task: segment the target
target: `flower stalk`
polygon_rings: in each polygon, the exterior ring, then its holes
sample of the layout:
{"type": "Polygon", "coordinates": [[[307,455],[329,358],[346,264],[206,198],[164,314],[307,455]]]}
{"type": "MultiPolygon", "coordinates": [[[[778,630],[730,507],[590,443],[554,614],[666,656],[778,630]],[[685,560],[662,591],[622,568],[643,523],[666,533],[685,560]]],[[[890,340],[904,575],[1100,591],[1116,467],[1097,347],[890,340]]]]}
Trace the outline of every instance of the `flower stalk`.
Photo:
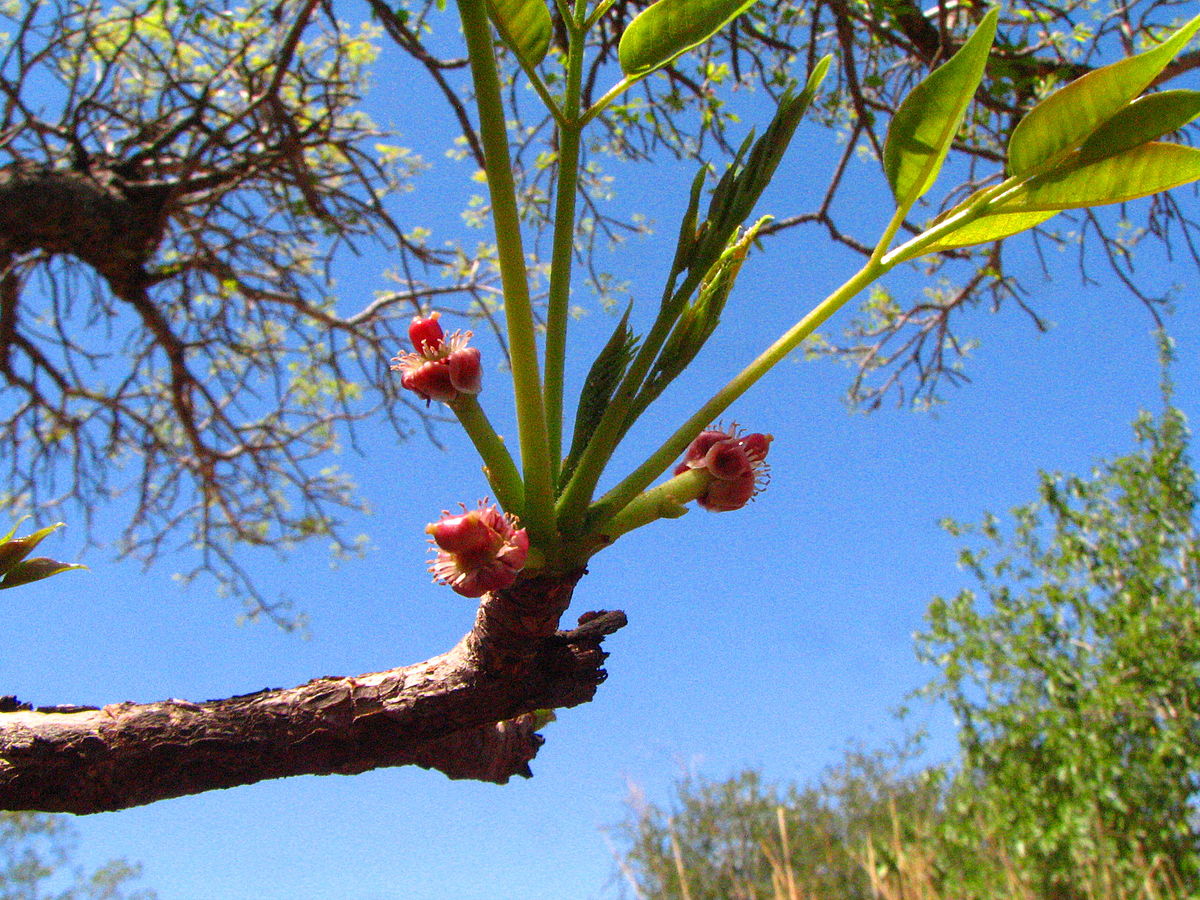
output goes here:
{"type": "Polygon", "coordinates": [[[550,455],[533,316],[509,146],[509,138],[485,0],[458,0],[457,4],[470,59],[501,276],[510,353],[524,486],[522,521],[535,542],[546,548],[557,543],[553,519],[553,466],[550,455]]]}

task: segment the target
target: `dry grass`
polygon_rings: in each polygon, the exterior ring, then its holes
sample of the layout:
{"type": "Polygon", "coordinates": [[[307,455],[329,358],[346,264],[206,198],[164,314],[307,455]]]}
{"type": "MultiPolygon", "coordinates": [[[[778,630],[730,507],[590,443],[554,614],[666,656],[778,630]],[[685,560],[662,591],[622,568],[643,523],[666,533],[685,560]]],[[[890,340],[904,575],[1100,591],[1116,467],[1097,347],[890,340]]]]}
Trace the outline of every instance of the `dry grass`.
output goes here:
{"type": "MultiPolygon", "coordinates": [[[[865,841],[855,858],[869,881],[872,900],[968,900],[964,896],[942,889],[934,840],[904,840],[898,815],[891,806],[891,832],[886,842],[865,841]]],[[[1167,860],[1159,859],[1141,864],[1140,883],[1134,894],[1117,886],[1123,883],[1110,860],[1098,859],[1088,869],[1079,871],[1078,895],[1087,900],[1196,900],[1200,895],[1186,889],[1167,860]]],[[[777,833],[775,840],[762,842],[760,849],[771,870],[771,893],[766,894],[751,884],[740,885],[728,900],[844,900],[806,878],[792,865],[793,853],[785,807],[777,807],[777,833]]],[[[1061,900],[1057,897],[1038,892],[1001,840],[986,841],[980,852],[989,854],[992,866],[1001,873],[1005,884],[1002,896],[983,900],[1061,900]]],[[[671,847],[681,900],[692,900],[695,881],[704,875],[687,871],[678,840],[671,831],[671,847]]],[[[622,865],[622,871],[635,896],[643,900],[653,900],[638,887],[631,871],[622,865]]],[[[973,894],[969,900],[982,900],[973,894]]]]}

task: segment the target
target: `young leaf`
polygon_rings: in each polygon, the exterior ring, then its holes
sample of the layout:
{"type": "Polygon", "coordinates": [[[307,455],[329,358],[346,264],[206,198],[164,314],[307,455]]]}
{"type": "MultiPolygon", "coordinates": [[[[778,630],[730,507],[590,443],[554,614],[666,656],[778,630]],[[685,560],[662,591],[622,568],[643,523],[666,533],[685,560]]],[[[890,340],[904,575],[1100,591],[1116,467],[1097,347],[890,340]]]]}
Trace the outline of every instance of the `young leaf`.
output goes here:
{"type": "Polygon", "coordinates": [[[1082,152],[1067,159],[1056,171],[1032,178],[992,213],[975,220],[947,235],[924,251],[929,252],[993,241],[1032,228],[1064,209],[1081,208],[1121,202],[1149,195],[1200,179],[1200,149],[1163,142],[1149,142],[1093,162],[1082,161],[1082,152]]]}
{"type": "Polygon", "coordinates": [[[797,94],[787,91],[781,99],[772,121],[758,140],[753,140],[753,133],[748,135],[718,183],[711,197],[705,220],[701,227],[703,234],[698,238],[688,261],[688,270],[702,276],[725,251],[736,230],[749,216],[773,177],[798,127],[800,121],[810,106],[832,63],[832,57],[824,56],[814,67],[803,90],[797,94]]]}
{"type": "Polygon", "coordinates": [[[1079,157],[1082,162],[1094,162],[1151,141],[1178,130],[1200,115],[1200,91],[1184,90],[1169,90],[1140,97],[1121,110],[1091,134],[1080,149],[1079,157]]]}
{"type": "Polygon", "coordinates": [[[1057,214],[1059,210],[1006,213],[997,213],[983,216],[946,235],[922,251],[927,253],[992,242],[1033,228],[1057,214]]]}
{"type": "Polygon", "coordinates": [[[492,21],[506,44],[510,47],[528,64],[535,67],[541,63],[548,51],[553,27],[550,12],[543,0],[488,0],[488,8],[492,21]]]}
{"type": "Polygon", "coordinates": [[[598,355],[586,377],[577,408],[575,424],[570,450],[560,470],[560,482],[565,485],[568,481],[628,368],[639,341],[628,324],[632,306],[630,303],[609,340],[598,355]]]}
{"type": "Polygon", "coordinates": [[[646,381],[631,405],[633,412],[629,419],[631,423],[690,364],[715,330],[745,258],[761,227],[769,221],[771,217],[763,217],[742,234],[734,234],[720,257],[707,273],[694,300],[683,308],[646,381]]]}
{"type": "Polygon", "coordinates": [[[15,533],[16,527],[11,530],[6,537],[0,540],[0,576],[5,575],[27,557],[30,552],[46,537],[60,528],[64,527],[64,523],[57,523],[36,531],[21,538],[12,539],[11,535],[15,533]]]}
{"type": "Polygon", "coordinates": [[[755,4],[758,0],[658,0],[634,18],[623,34],[619,43],[618,56],[621,68],[627,78],[640,77],[666,65],[680,55],[708,40],[732,20],[755,4]]]}
{"type": "Polygon", "coordinates": [[[1147,88],[1172,59],[1183,49],[1200,28],[1200,16],[1196,16],[1156,48],[1089,73],[1063,87],[1033,108],[1014,128],[1008,147],[1009,174],[1020,176],[1028,173],[1060,154],[1080,145],[1102,125],[1126,107],[1147,88]]]}
{"type": "Polygon", "coordinates": [[[25,560],[10,568],[0,582],[0,590],[16,587],[47,578],[65,571],[80,569],[87,569],[85,565],[64,563],[44,557],[38,557],[25,560]]]}
{"type": "Polygon", "coordinates": [[[951,59],[933,72],[912,90],[899,107],[889,127],[883,154],[884,168],[898,208],[905,211],[934,183],[982,76],[997,26],[998,10],[993,8],[984,18],[974,33],[951,59]]]}
{"type": "Polygon", "coordinates": [[[1200,179],[1200,149],[1164,142],[1149,142],[1096,162],[1080,165],[1070,165],[1070,159],[1057,170],[1032,178],[1014,197],[1003,204],[1002,211],[1022,211],[1057,210],[1088,207],[1121,202],[1168,190],[1174,187],[1200,179]]]}

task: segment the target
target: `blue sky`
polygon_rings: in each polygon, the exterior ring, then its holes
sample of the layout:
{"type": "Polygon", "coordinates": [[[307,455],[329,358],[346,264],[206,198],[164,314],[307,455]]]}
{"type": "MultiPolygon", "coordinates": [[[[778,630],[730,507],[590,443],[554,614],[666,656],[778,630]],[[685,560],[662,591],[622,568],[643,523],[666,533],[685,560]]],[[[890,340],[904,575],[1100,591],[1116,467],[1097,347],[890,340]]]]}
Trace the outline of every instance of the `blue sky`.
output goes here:
{"type": "MultiPolygon", "coordinates": [[[[956,545],[936,524],[945,515],[971,521],[1033,499],[1038,468],[1083,472],[1095,461],[1133,447],[1129,424],[1140,408],[1158,409],[1156,352],[1148,315],[1111,282],[1082,286],[1068,255],[1052,261],[1056,280],[1044,281],[1027,244],[1014,243],[1008,259],[1028,268],[1034,303],[1056,326],[1041,336],[1018,310],[971,314],[965,328],[983,341],[968,365],[972,381],[932,415],[887,408],[869,416],[849,414],[841,401],[849,371],[831,362],[788,361],[730,411],[737,422],[774,435],[771,488],[743,511],[717,515],[697,512],[635,532],[595,559],[568,616],[594,608],[624,608],[631,624],[608,641],[610,677],[591,704],[561,713],[533,767],[536,777],[503,787],[455,782],[415,768],[271,782],[76,820],[85,864],[123,855],[145,863],[145,882],[167,900],[334,898],[341,900],[529,900],[618,896],[607,827],[622,820],[631,785],[658,802],[685,770],[719,778],[754,765],[771,779],[804,781],[838,761],[851,741],[876,746],[904,731],[889,712],[929,676],[914,661],[911,637],[929,600],[968,584],[955,567],[956,545]]],[[[198,700],[410,663],[448,649],[472,623],[474,605],[427,580],[424,526],[442,509],[486,492],[465,438],[443,428],[444,453],[419,436],[405,444],[367,427],[361,455],[346,453],[339,463],[354,474],[374,512],[361,523],[375,547],[367,557],[332,568],[322,548],[308,548],[282,565],[266,554],[248,556],[268,594],[292,596],[312,620],[310,641],[263,626],[237,627],[235,604],[198,583],[183,591],[169,577],[186,559],[149,569],[89,552],[90,568],[5,596],[7,650],[0,654],[0,691],[37,703],[96,703],[176,697],[198,700]]],[[[853,269],[817,232],[782,235],[747,263],[722,327],[689,374],[635,431],[613,470],[627,469],[703,399],[853,269]]],[[[1195,420],[1200,403],[1193,269],[1148,256],[1141,268],[1152,285],[1182,284],[1170,329],[1178,342],[1178,403],[1195,420]]],[[[371,108],[434,163],[431,184],[453,184],[469,171],[440,156],[451,120],[406,127],[407,109],[389,106],[390,78],[385,62],[371,108]]],[[[789,193],[816,189],[832,137],[807,125],[759,212],[786,211],[789,193]]],[[[650,211],[661,235],[672,236],[690,173],[675,165],[655,169],[653,197],[640,193],[638,180],[617,180],[617,203],[650,211]]],[[[644,295],[652,296],[672,247],[651,239],[625,246],[612,264],[633,278],[652,271],[644,295]]],[[[594,309],[579,322],[574,388],[613,321],[594,309]]],[[[357,259],[338,287],[348,299],[370,295],[387,258],[357,259]]],[[[883,185],[872,163],[856,163],[856,195],[866,217],[880,214],[883,185]]],[[[492,369],[481,399],[501,428],[508,428],[511,400],[503,373],[492,369]]],[[[952,722],[935,710],[916,717],[931,727],[934,755],[952,749],[952,722]]],[[[426,189],[395,201],[406,217],[430,212],[436,195],[426,189]]],[[[80,535],[67,531],[47,544],[50,555],[71,560],[80,554],[80,535]]],[[[907,274],[889,283],[899,291],[920,289],[907,274]]]]}

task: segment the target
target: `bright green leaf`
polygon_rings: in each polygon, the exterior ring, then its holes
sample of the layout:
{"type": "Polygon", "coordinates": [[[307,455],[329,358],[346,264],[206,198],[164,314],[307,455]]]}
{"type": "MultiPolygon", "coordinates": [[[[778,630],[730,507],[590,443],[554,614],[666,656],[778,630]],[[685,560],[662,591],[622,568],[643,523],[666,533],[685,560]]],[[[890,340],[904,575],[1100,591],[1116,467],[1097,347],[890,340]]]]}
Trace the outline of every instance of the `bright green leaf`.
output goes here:
{"type": "Polygon", "coordinates": [[[992,242],[1033,228],[1057,214],[1058,210],[1029,212],[1001,213],[983,216],[946,235],[935,243],[925,248],[925,252],[933,252],[992,242]]]}
{"type": "Polygon", "coordinates": [[[1165,41],[1153,49],[1094,71],[1070,83],[1035,106],[1018,124],[1011,135],[1008,150],[1009,172],[1014,175],[1026,174],[1056,156],[1081,144],[1102,125],[1127,106],[1147,88],[1172,59],[1183,49],[1200,27],[1200,15],[1190,21],[1165,41]]]}
{"type": "Polygon", "coordinates": [[[987,14],[971,37],[949,61],[930,74],[907,96],[895,114],[889,127],[883,155],[884,168],[899,208],[905,210],[933,185],[961,124],[969,103],[981,79],[996,29],[998,10],[994,9],[987,14]]]}
{"type": "Polygon", "coordinates": [[[708,40],[732,20],[755,4],[756,0],[659,0],[634,18],[621,37],[618,50],[618,56],[623,73],[628,77],[640,77],[664,66],[680,55],[708,40]]]}
{"type": "Polygon", "coordinates": [[[1162,142],[1150,142],[1094,162],[1082,162],[1081,154],[1070,158],[1054,172],[1033,178],[1005,201],[994,213],[979,218],[952,232],[925,249],[929,252],[989,242],[1012,235],[1036,226],[1064,209],[1081,208],[1122,202],[1167,190],[1200,179],[1200,149],[1162,142]]]}
{"type": "Polygon", "coordinates": [[[65,563],[43,557],[39,557],[26,560],[9,569],[0,584],[0,590],[16,587],[47,578],[66,571],[78,569],[87,569],[85,565],[65,563]]]}
{"type": "Polygon", "coordinates": [[[552,22],[550,12],[543,0],[488,0],[488,8],[492,21],[507,45],[531,66],[539,65],[548,52],[552,33],[552,22]]]}
{"type": "Polygon", "coordinates": [[[1070,161],[1055,171],[1034,178],[1011,200],[1004,203],[1001,211],[1030,211],[1080,208],[1121,202],[1160,192],[1200,179],[1200,149],[1163,142],[1151,142],[1090,164],[1070,165],[1070,161]]]}
{"type": "Polygon", "coordinates": [[[1080,160],[1086,162],[1094,162],[1151,141],[1178,130],[1200,115],[1200,91],[1172,90],[1146,95],[1132,102],[1093,132],[1080,149],[1080,160]]]}

